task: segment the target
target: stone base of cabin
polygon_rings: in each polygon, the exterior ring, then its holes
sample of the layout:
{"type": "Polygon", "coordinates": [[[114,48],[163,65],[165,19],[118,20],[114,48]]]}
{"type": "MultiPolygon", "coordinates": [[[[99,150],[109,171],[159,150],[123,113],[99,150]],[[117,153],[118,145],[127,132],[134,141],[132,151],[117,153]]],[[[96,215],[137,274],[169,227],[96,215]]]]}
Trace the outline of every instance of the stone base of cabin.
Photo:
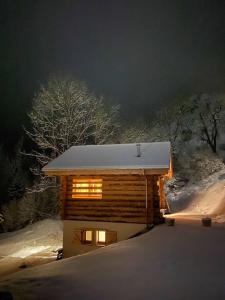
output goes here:
{"type": "Polygon", "coordinates": [[[100,230],[102,230],[114,235],[115,239],[113,241],[112,239],[107,241],[106,244],[107,245],[111,243],[120,241],[125,240],[136,234],[146,228],[146,224],[121,223],[107,222],[87,221],[65,220],[64,219],[63,240],[63,257],[66,258],[73,256],[91,251],[99,248],[105,245],[99,245],[95,243],[85,243],[82,239],[82,232],[86,230],[93,230],[93,232],[100,230]]]}

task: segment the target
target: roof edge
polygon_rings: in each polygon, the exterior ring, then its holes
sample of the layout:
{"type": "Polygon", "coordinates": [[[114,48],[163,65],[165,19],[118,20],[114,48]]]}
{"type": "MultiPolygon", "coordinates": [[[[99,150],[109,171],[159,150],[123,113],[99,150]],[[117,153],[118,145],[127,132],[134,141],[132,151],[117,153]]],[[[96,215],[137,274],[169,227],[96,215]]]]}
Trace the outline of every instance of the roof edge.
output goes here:
{"type": "Polygon", "coordinates": [[[52,176],[58,176],[79,175],[129,175],[160,175],[167,174],[169,170],[169,169],[168,165],[167,167],[153,168],[148,168],[128,169],[121,169],[123,168],[115,169],[110,168],[106,169],[57,169],[51,170],[53,169],[42,169],[45,174],[45,175],[52,176]]]}

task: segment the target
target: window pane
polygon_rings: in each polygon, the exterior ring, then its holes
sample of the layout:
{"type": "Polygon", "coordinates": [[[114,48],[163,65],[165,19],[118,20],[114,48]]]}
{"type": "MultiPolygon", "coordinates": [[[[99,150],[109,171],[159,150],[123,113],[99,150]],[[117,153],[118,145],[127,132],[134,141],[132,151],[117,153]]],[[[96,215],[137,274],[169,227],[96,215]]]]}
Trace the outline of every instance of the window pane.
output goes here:
{"type": "Polygon", "coordinates": [[[75,179],[74,177],[72,185],[72,198],[79,199],[85,198],[88,199],[102,199],[102,179],[75,179]]]}
{"type": "Polygon", "coordinates": [[[99,230],[101,231],[97,231],[97,242],[101,243],[105,243],[106,241],[106,232],[104,231],[99,230]]]}
{"type": "Polygon", "coordinates": [[[92,241],[92,231],[90,230],[86,231],[85,232],[85,241],[92,241]]]}

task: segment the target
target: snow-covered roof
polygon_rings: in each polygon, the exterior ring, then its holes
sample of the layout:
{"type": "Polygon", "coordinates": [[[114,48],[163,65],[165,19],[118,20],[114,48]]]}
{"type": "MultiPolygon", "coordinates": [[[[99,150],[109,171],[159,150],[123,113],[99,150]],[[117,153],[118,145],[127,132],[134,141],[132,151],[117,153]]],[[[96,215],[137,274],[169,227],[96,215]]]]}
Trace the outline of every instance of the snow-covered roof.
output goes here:
{"type": "Polygon", "coordinates": [[[73,170],[80,169],[78,170],[91,169],[170,169],[170,142],[154,142],[156,143],[124,144],[93,145],[73,146],[66,151],[43,168],[44,172],[59,170],[73,170]],[[140,157],[138,157],[138,147],[140,147],[140,157]]]}

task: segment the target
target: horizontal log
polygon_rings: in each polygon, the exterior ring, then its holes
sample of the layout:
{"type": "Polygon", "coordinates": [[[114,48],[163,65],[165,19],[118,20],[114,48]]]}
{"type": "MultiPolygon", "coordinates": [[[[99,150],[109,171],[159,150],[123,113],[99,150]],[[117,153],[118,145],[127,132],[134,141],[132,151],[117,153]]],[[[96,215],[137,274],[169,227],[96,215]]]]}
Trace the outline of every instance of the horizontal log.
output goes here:
{"type": "Polygon", "coordinates": [[[142,185],[107,185],[103,184],[103,191],[124,191],[122,190],[129,191],[144,191],[146,190],[146,186],[142,185]]]}
{"type": "MultiPolygon", "coordinates": [[[[103,188],[104,189],[98,188],[94,189],[82,188],[70,188],[66,190],[66,194],[70,194],[79,193],[88,193],[92,194],[97,193],[97,194],[101,193],[106,194],[116,194],[114,195],[121,194],[135,194],[144,195],[146,194],[146,190],[144,189],[133,189],[125,188],[121,189],[107,188],[109,189],[103,188]]],[[[158,195],[160,193],[153,193],[153,191],[149,189],[148,192],[148,194],[154,194],[158,195]]],[[[63,191],[59,193],[61,194],[65,194],[65,191],[63,191]]]]}
{"type": "Polygon", "coordinates": [[[60,190],[58,194],[60,196],[61,195],[65,195],[67,191],[65,188],[64,190],[60,190]]]}
{"type": "MultiPolygon", "coordinates": [[[[104,180],[103,179],[102,184],[104,186],[131,186],[146,186],[146,181],[144,180],[131,180],[128,179],[124,180],[104,180]]],[[[77,183],[72,181],[67,181],[66,184],[68,186],[72,186],[72,184],[77,183]]],[[[148,181],[148,186],[152,186],[151,182],[148,181]]],[[[96,184],[99,183],[101,183],[102,182],[96,182],[96,184]]],[[[84,183],[88,181],[89,180],[82,182],[84,183]]],[[[83,183],[81,182],[76,182],[79,183],[83,183]]]]}
{"type": "Polygon", "coordinates": [[[142,207],[144,208],[146,204],[145,205],[145,201],[136,201],[132,200],[131,202],[129,201],[119,201],[121,202],[115,201],[108,201],[94,202],[93,200],[85,202],[83,201],[76,202],[72,200],[73,201],[66,201],[66,207],[110,207],[108,206],[115,207],[142,207]]]}
{"type": "Polygon", "coordinates": [[[131,185],[129,184],[136,185],[134,184],[139,185],[146,185],[146,181],[141,179],[129,180],[131,179],[126,178],[122,180],[111,180],[105,179],[103,180],[103,184],[110,185],[127,185],[125,184],[131,185]]]}
{"type": "Polygon", "coordinates": [[[125,202],[130,203],[128,202],[133,202],[134,200],[134,204],[136,202],[141,202],[145,203],[146,200],[144,198],[138,199],[129,199],[127,198],[119,199],[119,197],[115,197],[115,199],[109,199],[111,198],[107,199],[105,198],[99,199],[95,199],[79,198],[73,198],[69,197],[71,198],[66,198],[67,203],[68,202],[73,201],[98,201],[99,203],[101,202],[108,201],[106,202],[110,201],[119,203],[124,201],[125,202]]]}
{"type": "Polygon", "coordinates": [[[52,170],[45,167],[43,170],[45,174],[45,175],[52,176],[66,176],[71,175],[75,176],[80,175],[84,175],[88,177],[94,175],[99,176],[108,175],[112,176],[113,175],[134,175],[138,176],[157,175],[164,175],[168,174],[169,168],[146,169],[62,169],[52,170]]]}
{"type": "MultiPolygon", "coordinates": [[[[102,186],[108,187],[109,186],[141,186],[145,187],[146,185],[147,184],[143,181],[133,181],[125,180],[127,181],[123,180],[125,181],[104,181],[102,182],[102,186]]],[[[72,187],[74,183],[74,182],[70,181],[72,182],[67,182],[67,187],[72,187]]]]}
{"type": "Polygon", "coordinates": [[[141,199],[142,200],[136,199],[130,199],[132,200],[123,199],[119,200],[115,199],[90,199],[80,198],[82,199],[67,198],[66,201],[68,203],[97,203],[95,204],[100,205],[104,203],[106,204],[111,202],[118,203],[125,203],[129,204],[137,202],[137,203],[141,203],[140,204],[145,202],[145,200],[141,199]]]}
{"type": "Polygon", "coordinates": [[[128,213],[118,214],[109,214],[105,212],[103,213],[98,214],[100,215],[94,214],[86,214],[80,215],[82,214],[71,214],[69,213],[65,214],[65,217],[69,216],[71,219],[71,217],[76,218],[98,218],[105,219],[105,220],[109,218],[109,219],[116,218],[126,219],[137,218],[143,218],[143,220],[146,216],[146,214],[132,214],[128,213]]]}
{"type": "Polygon", "coordinates": [[[145,176],[140,176],[130,175],[132,176],[127,175],[119,176],[120,175],[108,176],[95,176],[92,175],[88,176],[69,176],[67,177],[67,181],[70,182],[74,179],[80,179],[84,180],[93,179],[102,179],[104,181],[121,181],[125,180],[132,181],[141,181],[139,180],[145,181],[145,176]]]}
{"type": "MultiPolygon", "coordinates": [[[[105,222],[108,222],[108,220],[116,219],[119,220],[127,220],[129,223],[129,220],[134,219],[141,219],[146,220],[146,215],[142,214],[143,215],[136,215],[138,216],[132,215],[114,215],[104,214],[106,213],[99,215],[80,215],[66,214],[64,215],[66,219],[78,219],[82,220],[93,219],[98,219],[105,222]]],[[[160,216],[155,216],[158,217],[160,216]]]]}
{"type": "MultiPolygon", "coordinates": [[[[112,194],[107,194],[103,193],[102,197],[97,197],[100,194],[96,194],[92,193],[91,196],[80,194],[80,198],[78,194],[74,193],[75,194],[69,194],[63,195],[59,198],[65,198],[67,202],[68,201],[98,201],[99,203],[103,201],[115,201],[119,202],[120,201],[146,201],[146,196],[145,194],[141,195],[129,194],[116,194],[110,193],[112,194]],[[95,196],[93,195],[96,195],[96,198],[95,196]]],[[[159,197],[155,195],[154,198],[152,194],[148,194],[148,201],[151,201],[151,199],[156,199],[154,200],[158,201],[159,197]]]]}
{"type": "Polygon", "coordinates": [[[62,197],[65,197],[65,185],[66,187],[65,212],[65,219],[82,220],[132,223],[146,223],[146,216],[149,220],[153,219],[153,204],[151,200],[153,197],[153,193],[157,194],[158,188],[157,184],[158,176],[155,177],[154,182],[152,180],[152,176],[148,176],[148,210],[147,217],[145,208],[146,204],[146,177],[139,175],[104,175],[106,176],[96,175],[91,176],[87,175],[73,176],[68,176],[62,192],[62,197]],[[78,199],[72,198],[72,187],[73,179],[80,179],[84,180],[93,179],[102,179],[103,199],[78,199]]]}
{"type": "MultiPolygon", "coordinates": [[[[144,191],[126,191],[128,190],[119,191],[109,190],[111,191],[104,190],[102,193],[102,195],[103,199],[104,197],[109,195],[118,196],[116,195],[125,196],[139,196],[144,197],[146,196],[146,192],[144,191]]],[[[67,196],[75,195],[79,195],[79,194],[83,196],[84,195],[89,195],[89,194],[93,195],[97,195],[101,194],[101,193],[97,192],[88,192],[90,191],[85,192],[81,191],[71,192],[68,191],[66,195],[67,196]]]]}
{"type": "Polygon", "coordinates": [[[86,214],[87,212],[90,213],[95,214],[96,212],[98,213],[102,212],[115,213],[117,214],[126,212],[137,213],[146,213],[146,209],[145,208],[133,207],[114,207],[110,206],[106,207],[94,207],[88,206],[90,207],[66,207],[66,212],[71,212],[71,214],[86,214]]]}
{"type": "MultiPolygon", "coordinates": [[[[99,200],[99,201],[104,200],[118,200],[116,201],[125,200],[140,200],[145,201],[145,196],[143,195],[136,195],[138,196],[132,195],[105,195],[100,199],[99,200]]],[[[80,199],[80,200],[85,199],[81,197],[82,198],[73,198],[72,195],[73,194],[67,194],[66,197],[68,199],[75,199],[73,200],[80,199]]],[[[87,198],[89,197],[85,198],[86,199],[89,199],[87,198]]]]}
{"type": "Polygon", "coordinates": [[[60,179],[61,184],[62,183],[66,183],[67,179],[67,177],[66,176],[62,176],[60,179]]]}
{"type": "MultiPolygon", "coordinates": [[[[96,169],[68,169],[48,170],[44,169],[44,173],[49,176],[63,176],[61,175],[68,176],[78,176],[82,175],[87,177],[92,176],[98,176],[100,177],[110,175],[110,176],[117,175],[136,175],[144,176],[144,170],[142,169],[98,169],[94,168],[96,169]]],[[[157,174],[157,173],[161,174],[165,173],[165,169],[154,169],[150,170],[150,173],[157,174]]],[[[167,169],[166,172],[167,174],[167,169]]]]}
{"type": "MultiPolygon", "coordinates": [[[[122,195],[127,195],[131,194],[136,195],[146,195],[146,190],[144,189],[124,189],[126,188],[120,189],[116,189],[110,188],[112,189],[107,189],[103,188],[102,190],[102,194],[109,195],[107,194],[117,195],[121,194],[122,195]]],[[[66,192],[67,195],[76,194],[96,194],[100,194],[101,193],[101,189],[97,188],[98,189],[93,189],[89,190],[88,188],[76,188],[72,189],[73,188],[69,189],[66,192]]],[[[148,192],[149,195],[153,194],[153,193],[153,191],[149,189],[148,192]]],[[[61,192],[60,194],[65,194],[65,192],[61,192]]],[[[154,193],[156,195],[158,195],[158,193],[154,193]]]]}
{"type": "MultiPolygon", "coordinates": [[[[69,213],[78,215],[85,214],[85,216],[87,211],[90,214],[97,215],[105,212],[109,214],[113,213],[116,215],[124,213],[130,213],[134,214],[139,213],[146,213],[146,208],[144,207],[116,207],[110,206],[112,207],[104,207],[100,208],[94,207],[75,207],[77,208],[71,207],[67,207],[65,208],[65,212],[69,212],[69,213]]],[[[153,209],[147,211],[150,213],[154,211],[154,209],[153,209]]]]}
{"type": "MultiPolygon", "coordinates": [[[[67,190],[67,192],[61,193],[59,194],[61,195],[65,195],[69,197],[69,199],[71,195],[86,195],[90,194],[97,195],[106,195],[104,196],[111,195],[115,195],[113,196],[122,195],[131,195],[144,196],[146,195],[146,191],[142,190],[107,190],[103,189],[102,192],[101,192],[97,190],[91,190],[91,191],[87,189],[85,191],[81,189],[78,189],[74,190],[67,190]]],[[[153,195],[153,194],[151,190],[149,192],[148,190],[148,195],[153,195]]],[[[154,195],[157,196],[160,194],[156,193],[154,195]]]]}
{"type": "MultiPolygon", "coordinates": [[[[110,207],[96,208],[88,207],[90,208],[81,207],[73,208],[69,207],[71,208],[66,208],[65,211],[67,214],[76,215],[101,215],[106,213],[109,216],[113,215],[116,216],[127,214],[140,215],[145,215],[146,213],[146,209],[144,208],[140,208],[120,207],[110,207]]],[[[148,210],[148,213],[152,213],[153,212],[153,208],[152,210],[148,210]]]]}
{"type": "Polygon", "coordinates": [[[109,222],[114,222],[127,223],[131,223],[146,224],[146,218],[144,217],[133,217],[133,216],[129,218],[127,216],[126,218],[122,217],[107,217],[101,216],[103,217],[91,216],[74,216],[66,215],[65,218],[67,220],[73,220],[88,221],[92,221],[109,222]]]}

